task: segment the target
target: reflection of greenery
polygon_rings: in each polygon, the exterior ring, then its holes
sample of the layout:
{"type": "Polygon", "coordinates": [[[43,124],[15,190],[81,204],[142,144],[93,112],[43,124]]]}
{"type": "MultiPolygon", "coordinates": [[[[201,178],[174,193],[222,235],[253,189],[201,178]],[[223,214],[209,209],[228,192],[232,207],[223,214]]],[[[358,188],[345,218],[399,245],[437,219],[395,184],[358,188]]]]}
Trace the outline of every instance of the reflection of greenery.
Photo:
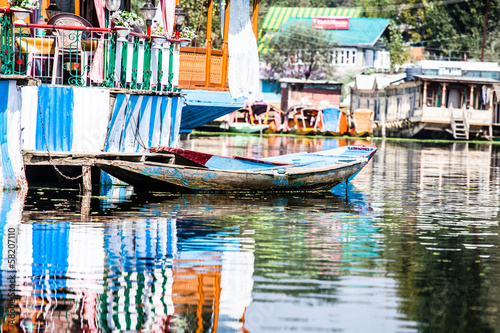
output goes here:
{"type": "Polygon", "coordinates": [[[486,281],[482,281],[481,274],[483,268],[477,252],[469,250],[462,250],[464,243],[474,244],[476,236],[449,237],[449,230],[430,230],[426,232],[418,232],[419,239],[430,239],[426,241],[422,240],[423,245],[415,242],[417,231],[411,226],[399,226],[396,232],[387,233],[385,244],[386,253],[382,256],[387,259],[388,271],[394,274],[399,283],[398,294],[404,300],[400,307],[400,311],[406,314],[409,319],[421,323],[423,332],[478,332],[478,326],[481,322],[480,312],[475,310],[483,305],[479,300],[481,287],[486,281]],[[433,249],[438,248],[445,250],[433,249]]]}

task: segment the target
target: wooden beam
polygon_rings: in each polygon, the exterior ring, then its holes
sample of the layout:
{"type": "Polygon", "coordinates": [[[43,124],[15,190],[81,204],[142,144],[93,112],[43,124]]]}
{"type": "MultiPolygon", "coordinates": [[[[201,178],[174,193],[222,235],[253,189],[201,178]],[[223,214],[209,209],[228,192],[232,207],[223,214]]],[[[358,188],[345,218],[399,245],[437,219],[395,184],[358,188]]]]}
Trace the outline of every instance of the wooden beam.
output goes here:
{"type": "Polygon", "coordinates": [[[225,15],[224,21],[223,44],[223,53],[222,68],[221,83],[221,87],[225,87],[226,85],[228,75],[227,70],[228,72],[228,35],[230,15],[230,0],[226,0],[225,15]]]}
{"type": "Polygon", "coordinates": [[[79,16],[80,16],[80,0],[74,0],[75,14],[79,16]]]}
{"type": "Polygon", "coordinates": [[[205,46],[206,50],[205,73],[205,86],[210,86],[211,82],[211,42],[212,36],[211,38],[212,33],[213,5],[213,0],[209,0],[208,12],[207,19],[206,42],[205,46]]]}
{"type": "Polygon", "coordinates": [[[259,0],[254,0],[253,12],[252,23],[253,30],[256,38],[257,40],[258,30],[258,23],[259,5],[259,0]]]}

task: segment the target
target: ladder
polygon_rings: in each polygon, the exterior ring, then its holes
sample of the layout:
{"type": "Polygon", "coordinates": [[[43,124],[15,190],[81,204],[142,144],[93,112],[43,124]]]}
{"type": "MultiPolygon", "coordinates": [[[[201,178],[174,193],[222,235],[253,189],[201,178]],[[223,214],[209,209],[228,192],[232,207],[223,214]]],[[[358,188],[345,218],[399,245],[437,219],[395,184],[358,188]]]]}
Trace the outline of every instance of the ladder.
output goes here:
{"type": "Polygon", "coordinates": [[[451,124],[453,136],[455,139],[462,140],[468,140],[469,138],[469,126],[467,122],[467,120],[465,116],[465,112],[462,112],[462,117],[458,118],[459,117],[454,117],[453,110],[451,112],[451,124]]]}

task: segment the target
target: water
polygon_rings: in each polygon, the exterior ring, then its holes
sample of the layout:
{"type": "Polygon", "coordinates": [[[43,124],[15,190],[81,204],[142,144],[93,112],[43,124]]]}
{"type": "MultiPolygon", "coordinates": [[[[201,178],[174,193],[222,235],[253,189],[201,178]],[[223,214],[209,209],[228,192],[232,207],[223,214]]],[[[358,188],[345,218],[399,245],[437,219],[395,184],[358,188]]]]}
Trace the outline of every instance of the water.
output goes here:
{"type": "MultiPolygon", "coordinates": [[[[498,278],[500,274],[499,251],[499,213],[500,207],[499,146],[485,144],[400,141],[373,141],[379,150],[373,159],[356,178],[348,193],[293,195],[206,194],[174,195],[159,194],[137,195],[128,187],[103,188],[100,196],[82,197],[78,189],[31,188],[27,193],[11,192],[0,194],[3,261],[1,273],[2,331],[57,332],[338,332],[497,332],[500,326],[498,278]]],[[[193,138],[182,141],[182,147],[220,154],[258,157],[325,149],[357,142],[334,139],[278,137],[223,136],[193,138]]]]}

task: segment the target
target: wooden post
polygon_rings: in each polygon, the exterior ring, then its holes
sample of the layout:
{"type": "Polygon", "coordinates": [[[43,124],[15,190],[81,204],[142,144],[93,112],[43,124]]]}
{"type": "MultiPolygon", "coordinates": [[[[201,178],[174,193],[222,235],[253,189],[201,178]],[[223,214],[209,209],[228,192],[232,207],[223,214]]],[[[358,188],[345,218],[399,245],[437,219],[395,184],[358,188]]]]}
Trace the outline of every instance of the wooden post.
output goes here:
{"type": "Polygon", "coordinates": [[[490,118],[489,131],[489,135],[491,141],[493,138],[493,133],[492,126],[494,118],[493,105],[493,89],[490,89],[489,104],[490,118]]]}
{"type": "Polygon", "coordinates": [[[91,166],[87,165],[82,165],[82,170],[83,176],[82,178],[83,182],[83,186],[84,192],[91,192],[92,188],[91,173],[91,166]]]}
{"type": "Polygon", "coordinates": [[[255,36],[257,40],[258,32],[258,23],[259,5],[259,0],[254,0],[253,12],[252,19],[252,26],[255,36]]]}
{"type": "Polygon", "coordinates": [[[446,91],[447,83],[443,83],[442,97],[441,100],[441,107],[443,108],[445,107],[446,91]]]}
{"type": "Polygon", "coordinates": [[[79,16],[80,16],[80,0],[75,0],[74,2],[75,14],[79,16]]]}
{"type": "Polygon", "coordinates": [[[224,21],[223,44],[223,51],[222,68],[221,83],[221,87],[226,87],[226,84],[228,75],[227,70],[228,72],[228,32],[229,28],[230,10],[230,0],[226,0],[225,15],[224,21]]]}
{"type": "Polygon", "coordinates": [[[426,104],[427,100],[427,83],[425,80],[423,89],[422,104],[422,109],[423,111],[426,107],[428,105],[426,104]]]}
{"type": "Polygon", "coordinates": [[[209,0],[208,13],[207,19],[206,42],[205,46],[206,50],[205,76],[205,85],[206,87],[210,86],[211,82],[211,42],[212,24],[213,14],[212,16],[213,8],[213,0],[209,0]]]}
{"type": "Polygon", "coordinates": [[[470,91],[469,102],[469,107],[470,109],[474,109],[474,91],[475,85],[471,85],[470,91]]]}

